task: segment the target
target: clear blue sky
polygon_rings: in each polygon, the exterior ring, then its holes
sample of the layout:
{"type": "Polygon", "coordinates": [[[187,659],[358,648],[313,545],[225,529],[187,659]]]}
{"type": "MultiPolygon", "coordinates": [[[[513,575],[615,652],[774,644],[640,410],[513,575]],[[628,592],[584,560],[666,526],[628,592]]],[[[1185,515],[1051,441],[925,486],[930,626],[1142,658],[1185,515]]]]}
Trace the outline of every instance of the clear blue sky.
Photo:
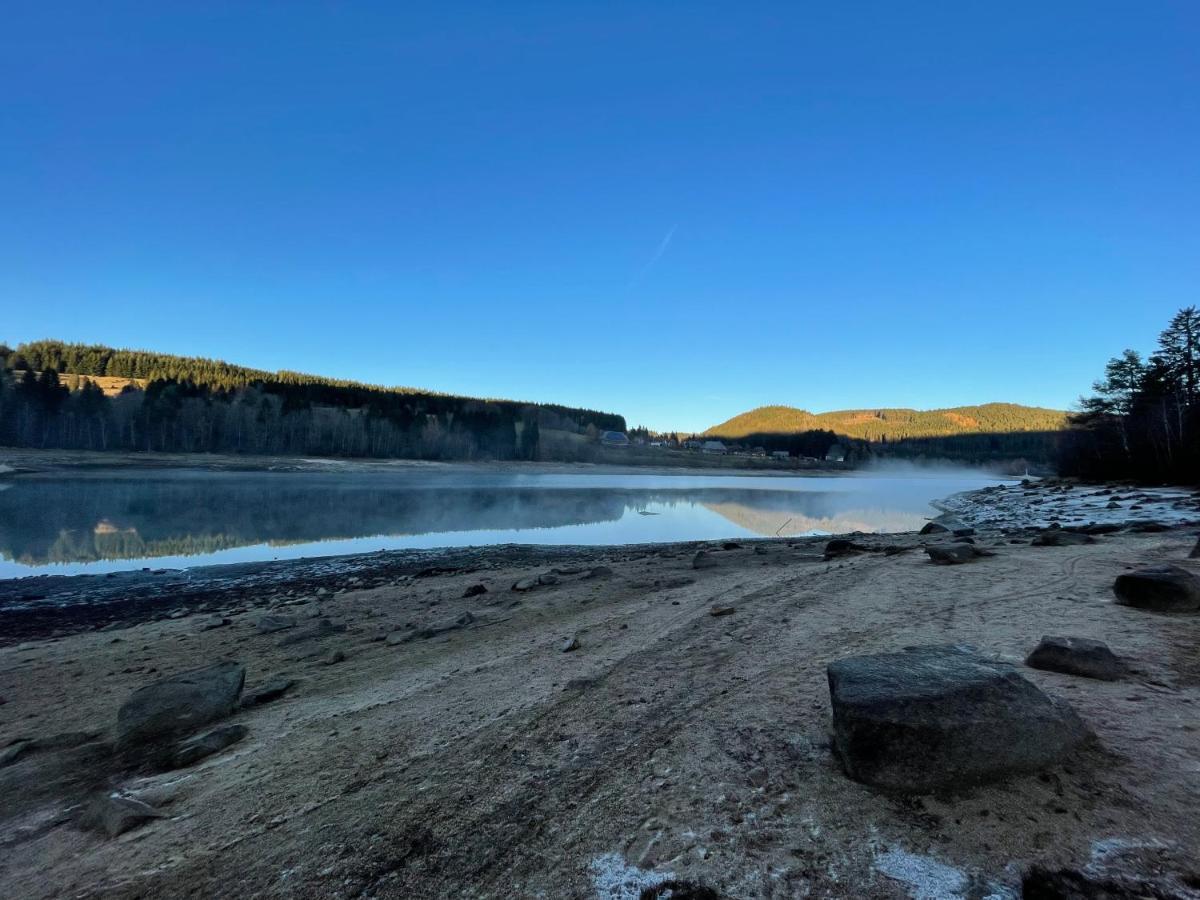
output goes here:
{"type": "Polygon", "coordinates": [[[1172,311],[1200,300],[1200,6],[1197,2],[895,2],[700,4],[611,3],[54,3],[6,3],[0,35],[0,341],[47,337],[130,346],[460,393],[592,405],[658,428],[700,429],[757,404],[786,403],[809,408],[948,405],[999,400],[1066,407],[1124,346],[1148,348],[1172,311]]]}

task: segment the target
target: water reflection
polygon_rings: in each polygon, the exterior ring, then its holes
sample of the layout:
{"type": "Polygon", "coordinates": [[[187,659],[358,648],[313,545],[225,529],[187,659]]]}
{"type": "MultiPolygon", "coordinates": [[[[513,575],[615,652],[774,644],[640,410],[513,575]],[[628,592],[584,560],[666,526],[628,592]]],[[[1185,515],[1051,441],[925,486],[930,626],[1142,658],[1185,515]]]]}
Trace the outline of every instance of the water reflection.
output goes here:
{"type": "Polygon", "coordinates": [[[394,474],[148,472],[87,476],[22,478],[4,483],[0,499],[0,578],[48,572],[101,571],[134,567],[133,563],[185,565],[408,547],[454,546],[508,542],[598,544],[804,534],[813,532],[888,531],[916,529],[931,512],[929,500],[985,483],[975,476],[924,478],[766,478],[762,477],[568,474],[522,475],[434,470],[394,474]]]}

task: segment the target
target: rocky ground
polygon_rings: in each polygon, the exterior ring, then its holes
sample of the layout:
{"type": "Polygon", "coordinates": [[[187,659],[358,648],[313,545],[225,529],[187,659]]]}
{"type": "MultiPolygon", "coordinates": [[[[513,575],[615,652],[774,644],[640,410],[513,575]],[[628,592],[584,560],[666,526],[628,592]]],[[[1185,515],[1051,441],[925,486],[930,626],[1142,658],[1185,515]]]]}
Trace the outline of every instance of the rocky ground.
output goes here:
{"type": "MultiPolygon", "coordinates": [[[[1061,539],[1004,521],[991,494],[954,508],[980,525],[961,564],[935,565],[922,547],[956,542],[952,534],[857,536],[826,560],[824,540],[561,550],[503,548],[250,583],[211,584],[172,603],[133,603],[125,618],[25,621],[25,640],[0,648],[0,895],[15,897],[634,897],[674,878],[673,896],[949,898],[1018,897],[1031,866],[1047,867],[1025,885],[1025,896],[1095,896],[1096,879],[1156,878],[1160,896],[1200,896],[1200,613],[1165,614],[1113,603],[1116,577],[1159,562],[1200,574],[1194,527],[1143,528],[1061,539]],[[831,706],[825,666],[835,659],[946,643],[969,644],[1072,708],[1094,736],[1052,766],[987,784],[905,794],[848,779],[831,750],[831,706]],[[131,696],[157,679],[231,660],[245,669],[244,699],[271,684],[279,695],[220,715],[211,746],[127,747],[131,696]],[[1120,657],[1122,674],[1112,681],[1026,667],[1023,660],[1045,634],[1101,639],[1120,657]],[[1066,878],[1080,878],[1082,894],[1044,893],[1066,878]]],[[[1061,493],[1055,484],[1011,489],[1013,507],[1043,506],[1061,493]]]]}

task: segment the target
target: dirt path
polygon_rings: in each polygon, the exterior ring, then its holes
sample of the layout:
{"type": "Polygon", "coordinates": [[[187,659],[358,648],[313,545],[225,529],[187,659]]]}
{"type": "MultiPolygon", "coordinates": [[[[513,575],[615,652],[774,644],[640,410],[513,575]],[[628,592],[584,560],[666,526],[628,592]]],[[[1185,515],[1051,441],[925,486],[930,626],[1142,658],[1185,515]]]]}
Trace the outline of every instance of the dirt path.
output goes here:
{"type": "MultiPolygon", "coordinates": [[[[619,864],[703,880],[728,897],[837,897],[982,896],[980,885],[1003,897],[1031,860],[1085,863],[1100,841],[1169,842],[1194,855],[1200,851],[1200,677],[1200,616],[1158,616],[1113,605],[1109,585],[1127,565],[1184,557],[1194,540],[1190,532],[1106,536],[1090,547],[1038,548],[985,535],[998,555],[951,569],[931,565],[919,551],[823,562],[814,543],[773,542],[715,551],[716,569],[692,569],[693,546],[653,552],[593,551],[585,565],[609,565],[611,577],[560,576],[559,583],[520,593],[508,590],[515,580],[549,570],[483,557],[472,573],[453,572],[292,602],[277,611],[331,617],[350,629],[311,645],[277,646],[279,635],[256,632],[261,610],[227,611],[231,625],[204,631],[201,615],[0,648],[0,748],[16,737],[111,726],[128,692],[154,678],[225,657],[246,663],[249,689],[282,672],[300,680],[282,700],[237,714],[250,736],[229,750],[177,773],[118,782],[158,803],[169,816],[110,840],[78,831],[67,820],[81,789],[52,789],[53,753],[32,754],[0,770],[0,894],[16,897],[613,897],[605,877],[619,864]],[[956,796],[900,800],[845,779],[829,754],[826,664],[834,658],[925,643],[963,642],[1018,663],[1043,633],[1098,637],[1129,658],[1136,674],[1113,684],[1024,669],[1036,684],[1071,701],[1101,739],[1057,770],[956,796]],[[389,645],[381,637],[445,621],[472,611],[474,624],[425,640],[389,645]],[[461,600],[466,586],[485,583],[489,593],[461,600]],[[735,611],[714,617],[714,603],[735,611]],[[336,648],[346,661],[326,664],[336,648]],[[562,652],[574,634],[580,648],[562,652]]],[[[917,545],[911,536],[870,541],[917,545]]]]}

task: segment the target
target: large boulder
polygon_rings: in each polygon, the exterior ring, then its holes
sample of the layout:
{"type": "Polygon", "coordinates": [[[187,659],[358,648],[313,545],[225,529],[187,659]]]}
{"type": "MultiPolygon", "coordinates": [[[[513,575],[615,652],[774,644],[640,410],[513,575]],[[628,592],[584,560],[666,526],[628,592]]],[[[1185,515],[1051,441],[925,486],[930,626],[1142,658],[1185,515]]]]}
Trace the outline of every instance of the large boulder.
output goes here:
{"type": "Polygon", "coordinates": [[[1026,665],[1038,669],[1104,680],[1117,680],[1125,673],[1125,666],[1104,642],[1091,639],[1059,636],[1043,636],[1039,643],[1026,659],[1026,665]]]}
{"type": "Polygon", "coordinates": [[[911,793],[955,789],[1042,769],[1056,763],[1088,737],[1088,729],[1069,706],[1044,694],[1010,665],[985,658],[962,646],[927,646],[896,653],[844,658],[827,666],[833,712],[834,748],[846,772],[853,779],[885,789],[911,793]]]}
{"type": "Polygon", "coordinates": [[[1113,588],[1119,604],[1149,610],[1167,612],[1189,612],[1200,611],[1200,578],[1185,569],[1170,565],[1156,565],[1120,575],[1116,578],[1113,588]]]}
{"type": "Polygon", "coordinates": [[[188,671],[150,684],[136,690],[118,711],[117,740],[120,747],[155,742],[176,737],[229,715],[238,704],[245,677],[245,667],[239,663],[227,661],[188,671]]]}

